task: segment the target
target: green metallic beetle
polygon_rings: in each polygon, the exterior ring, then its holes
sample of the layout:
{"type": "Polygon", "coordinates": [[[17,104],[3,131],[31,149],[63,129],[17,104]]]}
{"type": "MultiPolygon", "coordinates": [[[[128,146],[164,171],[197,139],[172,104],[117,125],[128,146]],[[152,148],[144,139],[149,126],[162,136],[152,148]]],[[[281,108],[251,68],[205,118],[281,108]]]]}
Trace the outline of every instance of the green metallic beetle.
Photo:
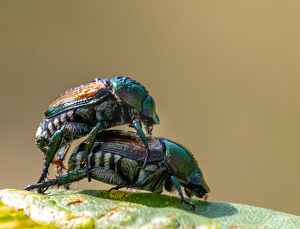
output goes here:
{"type": "MultiPolygon", "coordinates": [[[[150,147],[150,151],[148,163],[143,169],[142,167],[146,152],[146,149],[140,137],[134,132],[113,130],[115,131],[107,131],[100,133],[96,138],[91,151],[88,157],[88,162],[91,167],[91,177],[96,180],[117,186],[111,189],[130,188],[140,189],[157,193],[161,193],[164,188],[170,192],[176,189],[181,197],[181,201],[188,205],[192,206],[192,211],[195,211],[195,205],[184,198],[181,188],[182,185],[187,196],[191,198],[193,195],[199,198],[206,198],[206,194],[211,192],[205,181],[202,173],[195,158],[189,150],[178,144],[163,138],[146,135],[147,141],[150,147]]],[[[40,184],[28,185],[25,190],[42,189],[45,191],[48,187],[56,185],[60,186],[81,180],[87,177],[87,173],[85,167],[85,153],[86,143],[84,142],[74,149],[69,161],[68,173],[57,178],[40,184]]]]}
{"type": "MultiPolygon", "coordinates": [[[[65,156],[73,140],[88,135],[85,150],[85,155],[89,155],[91,149],[95,138],[98,133],[112,127],[126,124],[135,128],[142,140],[147,150],[144,161],[144,167],[146,166],[149,155],[149,148],[142,128],[143,124],[148,134],[152,133],[153,124],[160,124],[155,108],[155,102],[143,85],[127,77],[118,76],[112,79],[101,79],[97,78],[91,83],[67,90],[52,102],[45,111],[45,116],[40,125],[36,133],[36,143],[40,150],[44,152],[45,156],[45,161],[42,173],[37,183],[42,183],[47,176],[49,166],[51,162],[61,166],[65,156]],[[58,155],[58,159],[54,159],[55,155],[58,155]]],[[[89,166],[87,160],[87,156],[85,156],[85,161],[88,178],[90,182],[89,166]]]]}

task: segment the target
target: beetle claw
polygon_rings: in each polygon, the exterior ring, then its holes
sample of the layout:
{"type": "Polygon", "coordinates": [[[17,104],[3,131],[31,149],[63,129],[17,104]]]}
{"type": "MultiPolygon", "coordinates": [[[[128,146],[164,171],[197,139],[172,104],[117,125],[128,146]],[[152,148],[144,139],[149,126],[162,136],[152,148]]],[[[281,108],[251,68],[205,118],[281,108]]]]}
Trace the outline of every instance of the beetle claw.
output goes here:
{"type": "Polygon", "coordinates": [[[181,202],[180,200],[181,204],[183,201],[186,205],[190,205],[192,207],[191,210],[193,212],[195,212],[196,207],[194,203],[192,202],[187,201],[182,195],[181,197],[181,202]]]}
{"type": "Polygon", "coordinates": [[[186,205],[190,205],[192,207],[191,211],[194,212],[195,212],[195,208],[196,208],[195,204],[192,202],[187,201],[185,198],[181,198],[181,204],[183,201],[186,205]]]}
{"type": "Polygon", "coordinates": [[[195,210],[196,206],[192,203],[190,202],[192,207],[191,210],[194,214],[195,210]]]}

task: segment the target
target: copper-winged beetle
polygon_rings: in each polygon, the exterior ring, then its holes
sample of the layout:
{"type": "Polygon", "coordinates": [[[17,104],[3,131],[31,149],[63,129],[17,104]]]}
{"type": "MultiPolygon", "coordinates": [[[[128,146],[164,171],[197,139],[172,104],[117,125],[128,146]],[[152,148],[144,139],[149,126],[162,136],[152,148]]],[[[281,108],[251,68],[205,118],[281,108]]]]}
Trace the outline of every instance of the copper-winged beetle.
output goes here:
{"type": "MultiPolygon", "coordinates": [[[[58,96],[48,107],[45,112],[45,116],[36,132],[36,144],[45,154],[45,161],[42,174],[39,178],[38,183],[43,182],[47,176],[49,166],[52,161],[60,166],[72,141],[88,134],[85,150],[85,155],[89,154],[95,138],[98,133],[108,128],[125,124],[135,128],[142,140],[147,150],[145,157],[143,166],[146,166],[149,155],[149,148],[142,128],[143,124],[148,134],[152,133],[153,125],[160,123],[155,107],[155,102],[143,85],[127,77],[118,76],[112,79],[103,79],[97,78],[91,83],[70,89],[58,96]],[[55,160],[54,158],[57,153],[59,159],[55,160]]],[[[90,182],[89,167],[86,156],[85,159],[88,178],[90,182]]]]}

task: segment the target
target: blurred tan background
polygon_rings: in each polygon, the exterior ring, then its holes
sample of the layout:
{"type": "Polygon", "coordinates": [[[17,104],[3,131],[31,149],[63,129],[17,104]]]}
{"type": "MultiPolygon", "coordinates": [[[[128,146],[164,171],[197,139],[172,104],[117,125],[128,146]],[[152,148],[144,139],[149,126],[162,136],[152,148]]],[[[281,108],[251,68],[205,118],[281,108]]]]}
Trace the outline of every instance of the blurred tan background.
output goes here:
{"type": "MultiPolygon", "coordinates": [[[[70,88],[91,82],[95,77],[110,78],[121,75],[130,77],[142,83],[155,99],[161,124],[154,128],[153,134],[165,137],[181,143],[194,153],[212,191],[208,200],[242,203],[300,215],[300,78],[300,1],[199,1],[123,1],[0,1],[0,73],[1,79],[0,90],[1,96],[0,131],[1,177],[0,188],[24,188],[27,184],[35,183],[40,175],[43,155],[35,145],[35,134],[46,107],[61,93],[70,88]]],[[[98,189],[111,187],[98,182],[82,181],[74,188],[93,188],[98,189]]],[[[54,177],[54,165],[49,176],[54,177]]]]}

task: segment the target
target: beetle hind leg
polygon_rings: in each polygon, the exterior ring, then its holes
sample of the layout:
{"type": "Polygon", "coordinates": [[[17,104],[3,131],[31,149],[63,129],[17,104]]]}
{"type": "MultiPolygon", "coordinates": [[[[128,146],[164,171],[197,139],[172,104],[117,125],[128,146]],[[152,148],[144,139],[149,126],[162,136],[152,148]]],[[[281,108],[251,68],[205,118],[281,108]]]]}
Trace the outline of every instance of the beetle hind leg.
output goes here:
{"type": "Polygon", "coordinates": [[[55,178],[57,179],[52,179],[41,183],[30,185],[29,185],[24,189],[29,191],[31,190],[36,189],[37,189],[39,193],[44,193],[48,188],[56,185],[60,186],[69,184],[73,182],[79,181],[85,178],[86,177],[86,173],[85,169],[80,169],[78,170],[70,171],[70,172],[62,176],[55,178]]]}

